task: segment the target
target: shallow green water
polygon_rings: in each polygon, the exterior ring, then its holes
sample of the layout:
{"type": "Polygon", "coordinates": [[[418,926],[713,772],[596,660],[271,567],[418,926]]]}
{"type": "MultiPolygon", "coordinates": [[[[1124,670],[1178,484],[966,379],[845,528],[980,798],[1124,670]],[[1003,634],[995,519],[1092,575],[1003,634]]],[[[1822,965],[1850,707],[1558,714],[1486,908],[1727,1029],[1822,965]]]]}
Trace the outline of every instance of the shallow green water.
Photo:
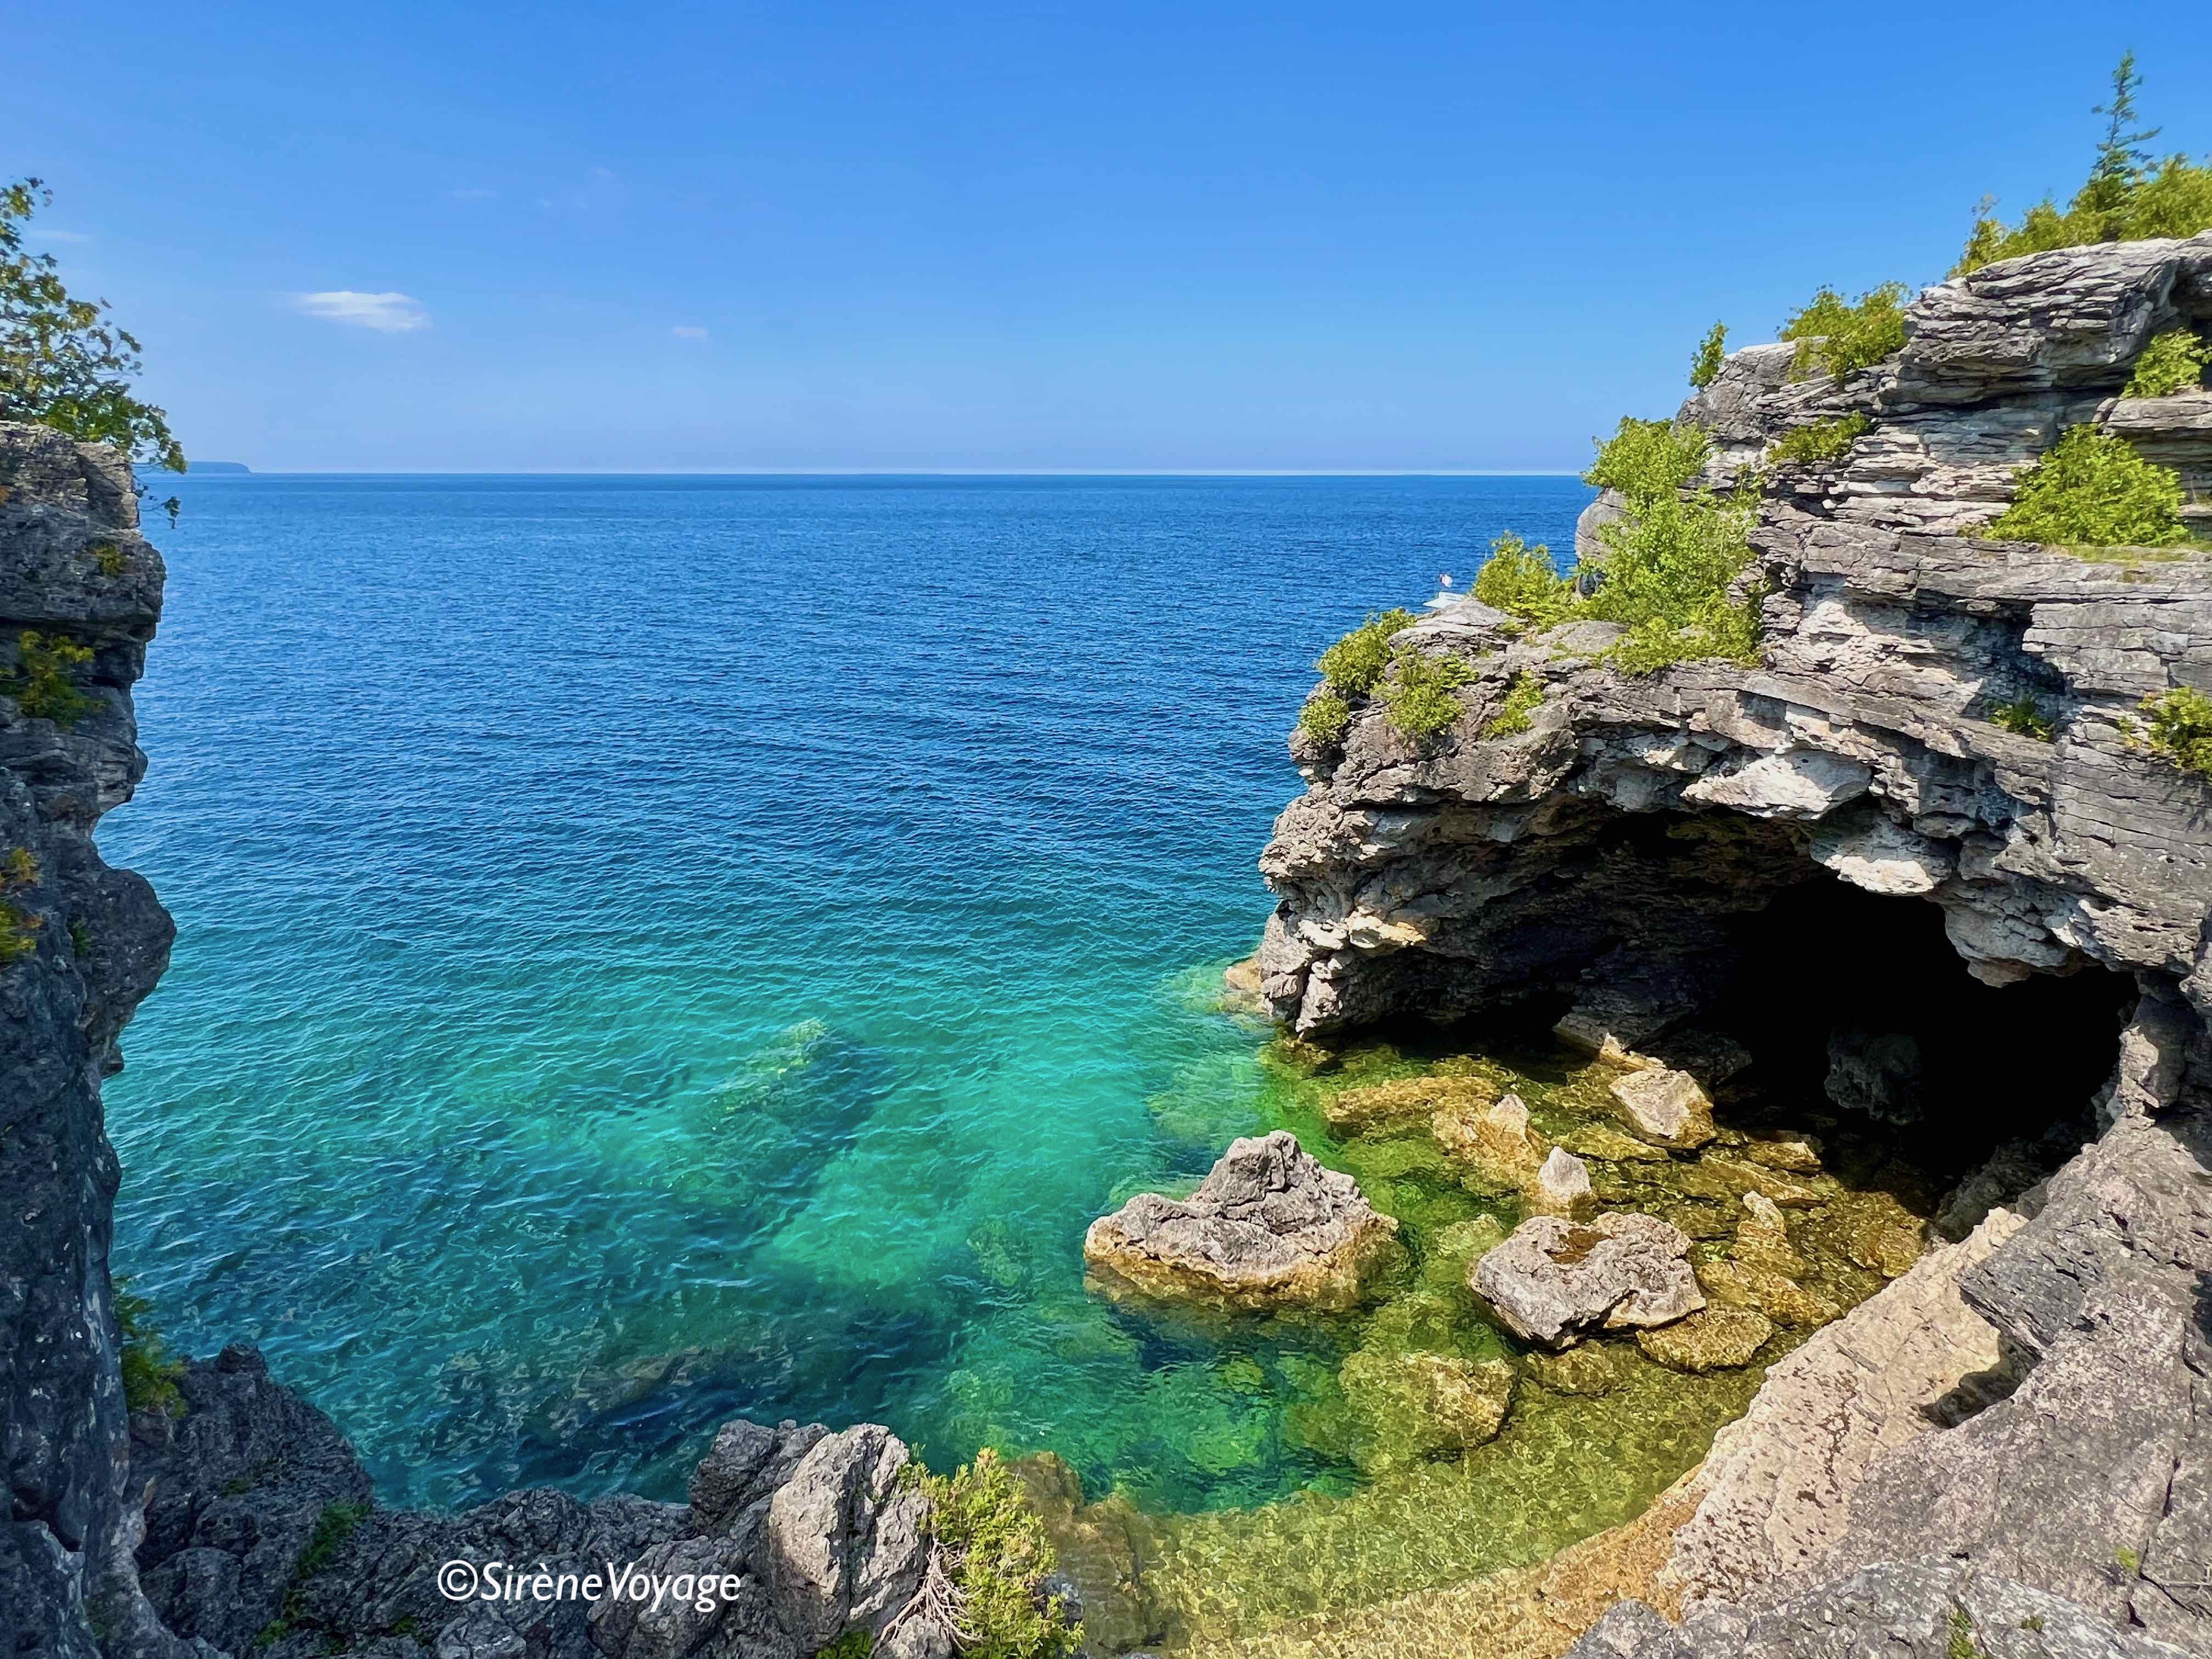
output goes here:
{"type": "Polygon", "coordinates": [[[175,966],[132,1028],[107,1101],[125,1173],[116,1255],[179,1345],[199,1352],[248,1334],[357,1441],[391,1502],[463,1502],[526,1481],[675,1494],[714,1424],[730,1414],[888,1422],[945,1463],[986,1443],[1067,1455],[1094,1493],[1119,1486],[1151,1507],[1198,1510],[1356,1484],[1354,1466],[1288,1433],[1282,1380],[1304,1355],[1334,1364],[1328,1333],[1192,1333],[1133,1316],[1084,1294],[1079,1244],[1088,1220],[1139,1187],[1192,1179],[1264,1111],[1260,1031],[1212,1010],[1218,966],[1249,949],[1269,902],[1252,866],[1273,813],[1299,787],[1281,749],[1318,647],[1372,606],[1419,598],[1509,526],[1563,545],[1588,491],[1567,480],[193,479],[169,555],[171,603],[140,702],[150,778],[100,833],[109,856],[147,872],[179,917],[175,966]]]}

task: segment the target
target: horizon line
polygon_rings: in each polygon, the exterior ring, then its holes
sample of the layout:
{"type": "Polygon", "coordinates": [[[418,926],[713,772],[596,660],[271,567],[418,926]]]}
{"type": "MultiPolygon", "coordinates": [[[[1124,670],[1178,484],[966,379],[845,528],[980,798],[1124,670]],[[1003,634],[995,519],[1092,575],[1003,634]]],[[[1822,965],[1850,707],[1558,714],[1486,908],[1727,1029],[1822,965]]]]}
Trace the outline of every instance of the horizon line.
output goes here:
{"type": "Polygon", "coordinates": [[[262,469],[235,462],[246,469],[242,473],[207,472],[203,477],[1581,477],[1577,469],[1480,469],[1051,468],[857,467],[854,468],[433,469],[379,470],[345,468],[262,469]]]}

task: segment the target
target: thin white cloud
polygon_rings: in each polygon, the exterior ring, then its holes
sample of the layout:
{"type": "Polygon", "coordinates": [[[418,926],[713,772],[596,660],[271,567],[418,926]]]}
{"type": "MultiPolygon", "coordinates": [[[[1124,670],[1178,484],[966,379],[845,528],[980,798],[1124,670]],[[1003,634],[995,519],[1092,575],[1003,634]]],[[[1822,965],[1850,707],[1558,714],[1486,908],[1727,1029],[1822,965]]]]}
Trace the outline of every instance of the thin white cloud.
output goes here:
{"type": "Polygon", "coordinates": [[[35,227],[27,230],[27,235],[33,240],[67,245],[76,245],[89,243],[94,239],[88,234],[44,227],[35,227]]]}
{"type": "Polygon", "coordinates": [[[595,166],[589,170],[589,176],[596,179],[605,180],[613,180],[618,176],[613,169],[602,166],[595,166]]]}
{"type": "Polygon", "coordinates": [[[495,189],[478,187],[464,187],[451,190],[447,192],[450,199],[466,202],[495,200],[499,193],[495,189]]]}
{"type": "Polygon", "coordinates": [[[307,315],[384,332],[406,332],[430,326],[430,318],[420,301],[405,294],[394,292],[374,293],[340,290],[295,295],[295,307],[307,315]]]}
{"type": "Polygon", "coordinates": [[[703,326],[678,325],[671,330],[674,337],[681,339],[702,341],[710,337],[709,331],[703,326]]]}

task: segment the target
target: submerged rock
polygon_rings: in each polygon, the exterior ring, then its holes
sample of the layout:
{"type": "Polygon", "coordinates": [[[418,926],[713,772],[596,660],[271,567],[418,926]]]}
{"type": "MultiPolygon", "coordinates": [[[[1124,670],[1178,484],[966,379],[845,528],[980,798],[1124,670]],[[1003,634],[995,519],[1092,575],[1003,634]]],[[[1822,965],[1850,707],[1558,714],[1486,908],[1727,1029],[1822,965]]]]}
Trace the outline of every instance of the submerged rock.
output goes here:
{"type": "Polygon", "coordinates": [[[1178,1200],[1140,1193],[1116,1212],[1094,1222],[1085,1237],[1084,1255],[1110,1291],[1126,1287],[1149,1296],[1249,1310],[1291,1305],[1336,1310],[1356,1305],[1393,1244],[1398,1224],[1370,1206],[1351,1176],[1323,1168],[1285,1130],[1262,1138],[1237,1139],[1189,1198],[1178,1200]]]}
{"type": "Polygon", "coordinates": [[[1774,1333],[1775,1325],[1758,1311],[1741,1306],[1716,1304],[1662,1328],[1638,1330],[1636,1340],[1640,1349],[1650,1358],[1674,1370],[1697,1374],[1746,1365],[1774,1333]]]}
{"type": "Polygon", "coordinates": [[[1555,1354],[1540,1352],[1529,1355],[1525,1363],[1528,1376],[1541,1386],[1560,1395],[1597,1397],[1614,1391],[1624,1382],[1624,1357],[1612,1346],[1600,1343],[1584,1343],[1555,1354]]]}
{"type": "Polygon", "coordinates": [[[1388,1352],[1362,1348],[1346,1359],[1339,1381],[1351,1406],[1366,1419],[1372,1433],[1362,1460],[1370,1467],[1384,1467],[1419,1456],[1457,1453],[1496,1438],[1506,1420],[1516,1378],[1513,1366],[1504,1360],[1471,1361],[1461,1356],[1430,1352],[1388,1352]]]}
{"type": "Polygon", "coordinates": [[[1567,1346],[1589,1328],[1627,1328],[1668,1324],[1703,1308],[1706,1303],[1686,1258],[1690,1242],[1679,1230],[1652,1216],[1615,1212],[1582,1224],[1555,1217],[1533,1217],[1480,1260],[1469,1285],[1506,1327],[1520,1338],[1553,1348],[1567,1346]]]}
{"type": "Polygon", "coordinates": [[[1408,1122],[1445,1114],[1480,1114],[1498,1099],[1498,1085],[1478,1075],[1431,1074],[1339,1091],[1325,1098],[1321,1109],[1332,1133],[1352,1136],[1383,1122],[1408,1122]]]}
{"type": "Polygon", "coordinates": [[[1636,1133],[1656,1145],[1674,1149],[1693,1149],[1711,1142],[1717,1136],[1711,1101],[1695,1079],[1685,1072],[1662,1068],[1630,1072],[1614,1079],[1607,1087],[1625,1121],[1636,1133]]]}
{"type": "Polygon", "coordinates": [[[1460,1105],[1438,1110],[1431,1122],[1431,1133],[1447,1153],[1471,1164],[1482,1176],[1498,1186],[1518,1187],[1532,1182],[1547,1151],[1544,1143],[1531,1131],[1529,1110],[1517,1095],[1509,1092],[1483,1110],[1472,1111],[1460,1105]]]}

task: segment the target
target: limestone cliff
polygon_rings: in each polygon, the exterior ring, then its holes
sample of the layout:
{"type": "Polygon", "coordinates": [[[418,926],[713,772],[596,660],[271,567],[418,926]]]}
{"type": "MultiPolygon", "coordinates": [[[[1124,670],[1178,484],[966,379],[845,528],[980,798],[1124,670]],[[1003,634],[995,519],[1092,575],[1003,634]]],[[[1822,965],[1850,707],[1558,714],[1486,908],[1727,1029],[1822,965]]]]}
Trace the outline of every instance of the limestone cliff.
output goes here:
{"type": "Polygon", "coordinates": [[[140,533],[131,472],[112,453],[38,427],[0,424],[0,1425],[3,1425],[11,1510],[0,1536],[0,1633],[9,1650],[93,1658],[95,1631],[119,1636],[152,1623],[130,1565],[138,1518],[125,1493],[129,1428],[119,1377],[108,1252],[118,1166],[101,1123],[100,1079],[119,1066],[117,1036],[166,965],[173,928],[146,882],[103,863],[92,839],[100,816],[128,799],[143,773],[130,695],[159,617],[164,569],[140,533]],[[61,719],[26,713],[32,658],[58,641],[89,650],[82,662],[46,663],[69,684],[28,697],[61,719]]]}
{"type": "MultiPolygon", "coordinates": [[[[1670,1569],[1674,1595],[1703,1616],[1679,1637],[1623,1615],[1591,1653],[1737,1650],[1758,1613],[1757,1650],[1779,1652],[1847,1604],[1875,1620],[1958,1588],[1934,1569],[1843,1584],[1858,1569],[1940,1556],[2197,1651],[2212,1648],[2212,1364],[2201,1292],[2211,1270],[2212,785],[2130,743],[2129,720],[2147,695],[2212,684],[2212,558],[2076,555],[1973,536],[2010,498],[2017,472],[2077,422],[2124,432],[2203,498],[2212,484],[2212,392],[2137,401],[2117,395],[2153,335],[2212,325],[2212,235],[2066,251],[1999,264],[1924,292],[1908,308],[1904,349],[1850,379],[1790,380],[1791,346],[1741,351],[1680,413],[1713,436],[1707,481],[1734,485],[1792,428],[1856,413],[1869,425],[1836,463],[1764,471],[1749,581],[1765,592],[1759,663],[1693,662],[1637,678],[1598,660],[1613,630],[1585,622],[1526,638],[1506,617],[1468,599],[1420,621],[1398,641],[1468,664],[1467,714],[1439,739],[1409,742],[1370,707],[1335,746],[1292,741],[1309,790],[1281,815],[1261,866],[1280,900],[1258,961],[1262,994],[1296,1030],[1320,1035],[1391,1018],[1533,1013],[1577,1042],[1666,1051],[1724,1016],[1828,1025],[1828,1089],[1835,1099],[1933,1134],[1969,1120],[1991,1137],[2039,1134],[2055,1115],[2038,1089],[2092,1088],[2102,1138],[2043,1186],[2034,1164],[1993,1161],[1960,1232],[1997,1199],[2013,1208],[1779,1366],[1747,1422],[1721,1443],[1670,1569]],[[1545,692],[1524,732],[1486,739],[1486,724],[1524,674],[1545,692]],[[1942,1081],[1907,1086],[1912,1030],[1954,1058],[1942,1081]],[[1925,950],[1950,961],[1959,985],[1908,1008],[1883,981],[1944,985],[1925,950]],[[1992,718],[2023,702],[2051,725],[2048,741],[1992,718]],[[1878,1003],[1902,1032],[1853,1028],[1853,1000],[1878,1003]]],[[[1584,533],[1620,507],[1601,500],[1584,533]]]]}

